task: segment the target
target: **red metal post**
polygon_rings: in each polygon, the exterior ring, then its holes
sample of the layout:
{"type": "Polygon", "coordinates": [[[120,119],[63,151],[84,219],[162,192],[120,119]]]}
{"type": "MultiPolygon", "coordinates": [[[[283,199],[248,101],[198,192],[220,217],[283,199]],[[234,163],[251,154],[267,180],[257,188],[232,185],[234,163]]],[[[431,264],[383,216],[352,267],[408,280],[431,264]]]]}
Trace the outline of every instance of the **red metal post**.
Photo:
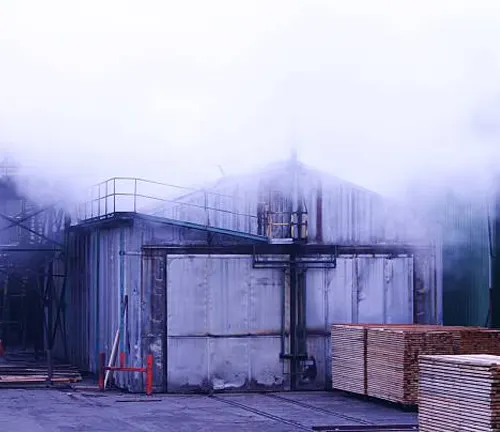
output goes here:
{"type": "Polygon", "coordinates": [[[153,394],[153,357],[151,354],[147,356],[146,369],[146,393],[148,396],[153,394]]]}
{"type": "Polygon", "coordinates": [[[99,364],[100,362],[99,369],[99,387],[102,392],[104,390],[105,376],[105,354],[106,353],[102,352],[99,355],[99,364]]]}
{"type": "Polygon", "coordinates": [[[123,368],[125,367],[125,352],[120,352],[120,367],[123,368]]]}

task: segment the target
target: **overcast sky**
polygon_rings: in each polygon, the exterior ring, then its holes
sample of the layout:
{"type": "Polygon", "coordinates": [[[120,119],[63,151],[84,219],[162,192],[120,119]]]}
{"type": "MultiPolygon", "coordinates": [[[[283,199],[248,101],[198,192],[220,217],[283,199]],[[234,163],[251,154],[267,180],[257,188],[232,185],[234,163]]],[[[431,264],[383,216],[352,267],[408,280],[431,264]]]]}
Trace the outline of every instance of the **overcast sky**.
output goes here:
{"type": "Polygon", "coordinates": [[[116,175],[132,175],[183,184],[198,183],[220,177],[219,164],[227,175],[250,170],[267,162],[289,157],[291,147],[296,145],[301,161],[381,192],[396,190],[413,178],[428,179],[440,172],[473,178],[496,165],[500,146],[500,1],[309,0],[141,1],[3,0],[0,5],[0,146],[45,175],[77,184],[85,184],[116,175]]]}

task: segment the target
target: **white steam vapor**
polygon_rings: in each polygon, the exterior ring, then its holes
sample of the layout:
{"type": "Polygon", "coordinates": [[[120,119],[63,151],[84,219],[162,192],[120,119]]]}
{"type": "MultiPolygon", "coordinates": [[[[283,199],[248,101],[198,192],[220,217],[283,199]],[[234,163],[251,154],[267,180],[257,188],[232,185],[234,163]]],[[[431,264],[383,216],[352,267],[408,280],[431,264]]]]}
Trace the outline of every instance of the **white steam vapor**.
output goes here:
{"type": "Polygon", "coordinates": [[[449,177],[461,179],[466,188],[495,172],[499,154],[500,74],[500,4],[496,1],[358,1],[352,0],[160,1],[53,1],[19,0],[0,4],[0,146],[14,153],[24,165],[70,190],[115,175],[131,175],[188,185],[220,176],[219,164],[227,175],[246,171],[270,161],[288,157],[292,143],[297,147],[301,161],[374,190],[390,193],[403,191],[412,182],[444,188],[449,177]]]}

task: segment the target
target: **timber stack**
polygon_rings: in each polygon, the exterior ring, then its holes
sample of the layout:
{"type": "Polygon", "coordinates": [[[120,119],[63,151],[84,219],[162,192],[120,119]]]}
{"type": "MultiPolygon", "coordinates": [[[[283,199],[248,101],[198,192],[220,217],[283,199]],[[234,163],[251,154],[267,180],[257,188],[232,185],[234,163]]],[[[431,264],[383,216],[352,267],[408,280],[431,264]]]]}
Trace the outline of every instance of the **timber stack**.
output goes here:
{"type": "Polygon", "coordinates": [[[500,354],[500,331],[481,328],[426,325],[389,325],[383,324],[375,325],[358,324],[360,325],[332,325],[332,388],[369,396],[406,405],[418,404],[419,355],[481,354],[500,354]]]}
{"type": "MultiPolygon", "coordinates": [[[[11,353],[0,364],[0,388],[6,387],[43,384],[47,382],[48,378],[48,367],[45,359],[38,361],[32,358],[32,356],[24,353],[11,353]]],[[[77,368],[68,364],[54,363],[52,370],[52,383],[67,384],[76,383],[82,381],[82,376],[77,368]]]]}
{"type": "Polygon", "coordinates": [[[419,432],[450,432],[459,430],[476,431],[500,431],[500,356],[486,355],[442,355],[438,356],[421,356],[420,363],[419,432]]]}
{"type": "Polygon", "coordinates": [[[417,328],[391,329],[369,329],[367,336],[367,395],[373,397],[405,405],[415,405],[418,400],[418,359],[420,354],[453,354],[453,336],[450,332],[417,328]]]}
{"type": "Polygon", "coordinates": [[[331,335],[332,357],[332,381],[335,385],[336,389],[359,394],[366,394],[366,327],[353,325],[333,325],[331,335]]]}

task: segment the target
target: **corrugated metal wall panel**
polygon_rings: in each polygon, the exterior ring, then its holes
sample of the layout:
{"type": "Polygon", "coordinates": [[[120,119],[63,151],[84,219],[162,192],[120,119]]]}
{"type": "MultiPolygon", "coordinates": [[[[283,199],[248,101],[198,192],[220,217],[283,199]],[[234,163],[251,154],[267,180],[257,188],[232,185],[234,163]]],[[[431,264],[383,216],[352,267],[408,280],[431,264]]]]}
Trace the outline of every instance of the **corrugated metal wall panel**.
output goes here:
{"type": "Polygon", "coordinates": [[[382,257],[338,257],[336,269],[308,270],[306,274],[306,320],[308,332],[307,344],[308,354],[315,357],[318,371],[318,377],[315,383],[308,387],[328,388],[331,380],[330,355],[330,326],[334,323],[413,323],[413,259],[408,257],[392,258],[382,257]]]}
{"type": "Polygon", "coordinates": [[[446,324],[455,325],[475,325],[484,326],[487,322],[489,302],[490,268],[488,228],[488,198],[470,200],[449,196],[437,214],[442,224],[443,242],[443,319],[446,324]]]}
{"type": "MultiPolygon", "coordinates": [[[[121,279],[119,263],[120,257],[120,229],[96,230],[81,232],[72,236],[70,244],[70,264],[68,270],[68,289],[66,297],[67,311],[68,353],[71,361],[83,369],[94,373],[98,371],[99,358],[99,352],[104,352],[109,359],[116,331],[120,328],[121,304],[121,279]]],[[[129,374],[117,374],[116,378],[119,385],[124,386],[129,385],[129,374]]],[[[122,228],[126,250],[133,234],[130,228],[122,228]]],[[[137,305],[137,284],[134,284],[135,296],[130,311],[135,312],[137,305]]],[[[137,280],[140,275],[128,272],[124,273],[126,280],[137,280]]],[[[132,346],[137,345],[137,340],[132,339],[132,346]]],[[[132,337],[138,338],[137,333],[133,333],[132,337]]],[[[132,272],[137,271],[137,265],[132,272]]]]}

